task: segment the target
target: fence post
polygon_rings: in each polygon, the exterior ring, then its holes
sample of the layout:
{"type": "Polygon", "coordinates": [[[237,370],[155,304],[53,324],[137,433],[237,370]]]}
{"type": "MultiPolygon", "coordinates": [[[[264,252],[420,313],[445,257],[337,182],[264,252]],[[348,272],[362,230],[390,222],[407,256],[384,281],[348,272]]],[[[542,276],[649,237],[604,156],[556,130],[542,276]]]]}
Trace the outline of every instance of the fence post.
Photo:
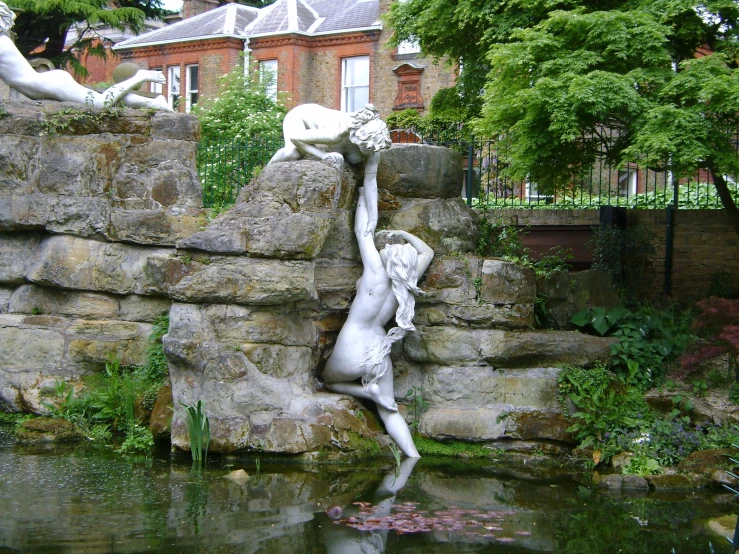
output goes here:
{"type": "Polygon", "coordinates": [[[666,211],[667,220],[666,223],[666,236],[665,267],[664,290],[665,295],[671,295],[672,283],[673,262],[674,240],[674,228],[676,213],[678,206],[678,188],[672,172],[669,172],[669,180],[673,188],[673,203],[667,206],[666,211]]]}
{"type": "Polygon", "coordinates": [[[473,172],[474,154],[474,135],[471,133],[470,138],[468,152],[468,163],[466,183],[466,187],[467,205],[471,207],[472,203],[473,172]]]}

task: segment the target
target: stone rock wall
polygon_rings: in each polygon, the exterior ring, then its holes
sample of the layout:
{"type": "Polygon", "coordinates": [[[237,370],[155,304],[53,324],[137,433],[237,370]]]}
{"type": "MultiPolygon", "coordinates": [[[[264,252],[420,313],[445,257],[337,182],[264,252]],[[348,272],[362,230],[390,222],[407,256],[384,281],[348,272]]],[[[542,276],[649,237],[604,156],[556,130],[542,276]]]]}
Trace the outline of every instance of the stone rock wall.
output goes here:
{"type": "MultiPolygon", "coordinates": [[[[0,410],[44,412],[38,392],[61,379],[81,387],[85,376],[101,370],[112,353],[126,365],[142,364],[154,320],[169,313],[170,327],[163,340],[169,363],[174,406],[204,400],[211,424],[214,451],[256,450],[315,456],[374,453],[388,441],[369,410],[353,398],[324,391],[319,375],[348,311],[362,267],[352,230],[354,205],[360,174],[348,165],[341,172],[309,160],[268,166],[241,193],[234,208],[208,223],[195,171],[197,124],[191,116],[134,112],[112,115],[45,103],[10,103],[0,129],[0,410]]],[[[606,358],[611,342],[566,332],[531,331],[536,284],[532,271],[503,261],[474,257],[478,216],[458,198],[462,180],[461,159],[448,149],[408,144],[383,154],[378,179],[380,190],[380,227],[404,229],[422,237],[437,255],[420,285],[428,294],[417,299],[416,332],[393,350],[399,401],[410,387],[422,393],[429,407],[417,423],[419,431],[434,438],[480,441],[569,441],[554,392],[559,368],[565,364],[587,365],[606,358]]],[[[176,409],[171,426],[172,444],[187,449],[189,444],[183,415],[176,409]]]]}

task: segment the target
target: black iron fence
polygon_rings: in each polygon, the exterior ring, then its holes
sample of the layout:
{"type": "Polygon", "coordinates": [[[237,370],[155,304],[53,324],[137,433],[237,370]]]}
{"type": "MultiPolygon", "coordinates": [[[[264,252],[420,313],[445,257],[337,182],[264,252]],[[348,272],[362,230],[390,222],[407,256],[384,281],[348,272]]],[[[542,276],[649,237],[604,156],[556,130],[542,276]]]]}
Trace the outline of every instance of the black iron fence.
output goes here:
{"type": "Polygon", "coordinates": [[[203,199],[204,207],[225,207],[234,203],[240,191],[266,165],[274,154],[282,145],[280,141],[251,139],[252,140],[221,140],[201,141],[198,146],[197,161],[197,169],[199,178],[203,188],[203,199]]]}
{"type": "MultiPolygon", "coordinates": [[[[587,174],[567,186],[554,190],[540,190],[534,182],[510,179],[506,165],[499,160],[496,141],[476,138],[460,139],[457,134],[422,136],[411,130],[393,130],[391,134],[395,143],[423,143],[452,148],[462,154],[465,161],[465,179],[459,185],[471,206],[490,209],[523,208],[569,209],[608,206],[660,209],[677,202],[678,208],[719,209],[723,206],[707,173],[701,171],[689,179],[681,179],[674,188],[672,176],[666,171],[656,171],[634,164],[614,167],[603,158],[598,159],[587,174]]],[[[198,150],[198,173],[203,187],[205,207],[226,206],[233,204],[241,189],[262,169],[281,146],[280,141],[253,140],[239,141],[202,141],[198,150]]],[[[727,176],[730,189],[735,199],[739,202],[739,185],[735,176],[727,176]]]]}
{"type": "MultiPolygon", "coordinates": [[[[666,171],[657,171],[634,164],[615,166],[607,162],[605,155],[598,157],[587,173],[566,186],[556,189],[542,190],[534,183],[524,180],[515,180],[510,177],[507,166],[498,159],[498,143],[492,139],[448,137],[433,135],[421,135],[411,129],[399,129],[391,132],[394,143],[423,143],[448,147],[456,150],[464,156],[466,168],[463,191],[470,205],[481,208],[497,209],[514,208],[567,209],[613,206],[650,209],[659,209],[674,204],[681,208],[704,209],[722,209],[723,205],[706,171],[700,171],[688,179],[681,179],[673,184],[672,175],[666,171]]],[[[734,199],[739,201],[739,186],[737,176],[726,176],[734,199]]]]}

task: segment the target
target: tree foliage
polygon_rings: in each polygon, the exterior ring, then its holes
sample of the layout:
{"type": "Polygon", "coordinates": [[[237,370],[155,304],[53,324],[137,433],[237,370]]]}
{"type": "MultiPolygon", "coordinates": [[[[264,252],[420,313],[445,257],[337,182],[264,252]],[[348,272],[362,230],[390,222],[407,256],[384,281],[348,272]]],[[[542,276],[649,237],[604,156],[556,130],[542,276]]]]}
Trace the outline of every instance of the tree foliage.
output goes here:
{"type": "Polygon", "coordinates": [[[86,76],[87,72],[74,56],[72,51],[86,50],[92,55],[104,58],[106,38],[98,33],[101,28],[121,30],[128,28],[135,33],[142,31],[144,19],[161,17],[165,12],[161,7],[161,0],[116,0],[112,9],[110,3],[105,0],[8,0],[8,5],[14,8],[19,8],[23,11],[17,16],[13,30],[16,35],[16,44],[20,52],[27,58],[32,57],[31,53],[40,48],[43,50],[35,54],[49,59],[58,67],[70,66],[77,75],[86,76]],[[77,41],[65,48],[67,33],[75,24],[78,28],[77,41]]]}
{"type": "Polygon", "coordinates": [[[734,0],[510,0],[413,0],[393,6],[388,19],[396,30],[394,40],[417,39],[425,53],[457,59],[462,65],[461,91],[484,91],[476,130],[501,139],[501,155],[509,164],[511,177],[535,181],[540,190],[568,186],[589,170],[596,157],[605,157],[615,164],[634,162],[671,172],[680,179],[702,168],[711,173],[718,192],[739,234],[739,213],[727,189],[724,175],[739,175],[739,164],[734,139],[739,123],[739,75],[737,71],[739,6],[734,0]]]}

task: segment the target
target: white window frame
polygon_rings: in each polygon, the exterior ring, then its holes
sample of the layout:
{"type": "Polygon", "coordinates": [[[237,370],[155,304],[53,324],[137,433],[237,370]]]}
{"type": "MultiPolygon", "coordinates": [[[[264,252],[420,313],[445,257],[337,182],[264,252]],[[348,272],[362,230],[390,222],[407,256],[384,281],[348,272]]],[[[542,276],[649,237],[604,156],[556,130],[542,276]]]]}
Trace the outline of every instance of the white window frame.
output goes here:
{"type": "Polygon", "coordinates": [[[198,99],[199,75],[199,69],[197,64],[190,64],[185,66],[186,78],[186,102],[185,111],[189,113],[193,105],[197,104],[198,99]],[[195,81],[195,85],[193,88],[192,79],[192,74],[193,68],[197,74],[195,81]]]}
{"type": "Polygon", "coordinates": [[[167,98],[169,105],[173,110],[178,111],[178,100],[181,96],[181,72],[179,64],[177,65],[168,67],[167,72],[167,98]]]}
{"type": "Polygon", "coordinates": [[[397,55],[417,54],[421,51],[419,42],[416,40],[405,40],[398,44],[397,51],[397,55]]]}
{"type": "Polygon", "coordinates": [[[353,112],[363,109],[365,103],[369,103],[369,89],[370,55],[342,58],[342,63],[341,82],[342,86],[341,93],[341,112],[353,112]],[[347,83],[349,75],[347,69],[349,64],[358,62],[366,60],[367,68],[366,74],[367,78],[366,83],[347,83]],[[366,89],[367,93],[367,102],[357,105],[352,104],[353,92],[360,89],[366,89]]]}
{"type": "Polygon", "coordinates": [[[637,168],[631,167],[624,167],[626,168],[619,169],[617,174],[618,182],[618,192],[619,196],[630,197],[637,194],[638,186],[638,172],[637,168]]]}
{"type": "Polygon", "coordinates": [[[277,84],[278,76],[279,63],[277,59],[270,60],[259,61],[259,74],[260,82],[264,82],[267,76],[267,71],[272,77],[272,82],[266,87],[265,92],[268,97],[274,101],[276,101],[278,88],[277,84]]]}
{"type": "Polygon", "coordinates": [[[553,199],[553,195],[546,195],[538,193],[538,188],[536,184],[529,181],[529,179],[526,179],[525,186],[525,191],[526,199],[530,201],[536,202],[547,201],[553,199]]]}
{"type": "MultiPolygon", "coordinates": [[[[163,92],[163,87],[162,83],[154,82],[150,82],[149,85],[149,89],[151,93],[157,94],[161,95],[163,92]]],[[[152,68],[152,71],[162,71],[162,68],[158,67],[156,68],[152,68]]]]}

